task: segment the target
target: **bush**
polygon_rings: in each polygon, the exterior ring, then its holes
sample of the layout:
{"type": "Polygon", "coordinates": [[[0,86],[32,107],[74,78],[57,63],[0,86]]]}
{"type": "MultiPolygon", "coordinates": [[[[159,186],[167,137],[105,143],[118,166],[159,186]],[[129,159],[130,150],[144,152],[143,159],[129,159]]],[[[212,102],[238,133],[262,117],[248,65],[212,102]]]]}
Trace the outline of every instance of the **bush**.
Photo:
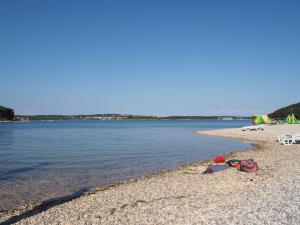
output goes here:
{"type": "Polygon", "coordinates": [[[290,114],[294,114],[297,119],[299,120],[300,118],[300,103],[296,103],[296,104],[291,105],[277,110],[269,115],[269,117],[274,118],[280,119],[284,119],[290,114]]]}
{"type": "Polygon", "coordinates": [[[14,118],[14,111],[13,109],[2,106],[0,106],[0,120],[13,120],[14,118]]]}

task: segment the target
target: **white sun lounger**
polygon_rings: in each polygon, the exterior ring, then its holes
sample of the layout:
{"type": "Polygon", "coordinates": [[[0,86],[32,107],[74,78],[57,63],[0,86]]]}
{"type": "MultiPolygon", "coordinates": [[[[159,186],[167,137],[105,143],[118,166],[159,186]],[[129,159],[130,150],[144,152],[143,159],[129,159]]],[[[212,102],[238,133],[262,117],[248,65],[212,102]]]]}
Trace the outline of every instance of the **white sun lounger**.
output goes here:
{"type": "Polygon", "coordinates": [[[264,125],[256,125],[254,126],[248,126],[242,127],[242,131],[263,131],[264,129],[264,125]]]}
{"type": "Polygon", "coordinates": [[[283,143],[282,142],[283,139],[292,137],[292,134],[280,134],[278,135],[277,136],[277,140],[279,143],[283,143]]]}
{"type": "Polygon", "coordinates": [[[277,138],[277,139],[280,144],[287,145],[291,145],[295,142],[294,141],[293,135],[289,134],[280,134],[282,135],[278,135],[277,138]]]}
{"type": "Polygon", "coordinates": [[[296,142],[300,142],[300,133],[295,133],[293,136],[293,142],[295,145],[296,142]]]}
{"type": "Polygon", "coordinates": [[[277,136],[277,138],[278,142],[284,145],[288,145],[297,144],[295,143],[300,142],[300,133],[296,133],[294,134],[282,134],[277,136]]]}

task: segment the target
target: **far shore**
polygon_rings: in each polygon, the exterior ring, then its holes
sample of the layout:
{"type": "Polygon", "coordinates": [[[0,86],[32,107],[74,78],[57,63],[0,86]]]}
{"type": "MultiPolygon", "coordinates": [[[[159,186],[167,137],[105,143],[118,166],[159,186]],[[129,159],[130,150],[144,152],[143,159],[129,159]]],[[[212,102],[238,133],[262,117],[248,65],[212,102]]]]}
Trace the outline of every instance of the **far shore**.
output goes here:
{"type": "Polygon", "coordinates": [[[248,118],[237,119],[233,119],[227,120],[229,119],[213,118],[204,118],[198,119],[180,118],[167,118],[169,119],[161,118],[153,118],[149,119],[139,118],[136,118],[132,119],[38,119],[20,120],[13,120],[1,121],[0,119],[0,122],[31,122],[40,121],[44,122],[63,121],[171,121],[183,121],[187,120],[188,122],[189,120],[196,121],[194,120],[203,121],[220,120],[227,121],[231,121],[250,120],[248,121],[252,120],[248,118]]]}
{"type": "Polygon", "coordinates": [[[194,132],[201,135],[211,135],[251,141],[256,144],[254,150],[231,153],[225,155],[225,159],[247,159],[252,158],[259,163],[259,169],[257,173],[246,173],[238,171],[234,168],[208,175],[202,174],[206,167],[205,162],[192,163],[184,167],[193,173],[183,173],[182,167],[174,170],[152,175],[106,188],[100,188],[73,200],[64,203],[43,208],[32,207],[22,211],[18,211],[3,215],[0,219],[0,223],[8,224],[13,221],[19,224],[249,224],[300,224],[300,217],[299,213],[300,207],[300,143],[289,146],[280,145],[276,140],[277,134],[300,132],[300,125],[274,125],[265,127],[265,131],[242,132],[240,128],[203,131],[194,132]]]}

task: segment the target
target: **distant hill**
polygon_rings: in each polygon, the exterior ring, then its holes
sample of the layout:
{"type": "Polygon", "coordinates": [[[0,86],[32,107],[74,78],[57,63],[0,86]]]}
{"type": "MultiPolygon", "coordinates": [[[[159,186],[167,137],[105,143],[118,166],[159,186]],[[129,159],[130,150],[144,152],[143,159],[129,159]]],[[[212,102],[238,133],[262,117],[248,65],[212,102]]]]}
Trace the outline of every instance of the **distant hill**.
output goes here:
{"type": "Polygon", "coordinates": [[[0,106],[0,121],[13,120],[14,118],[14,110],[3,106],[0,106]]]}
{"type": "Polygon", "coordinates": [[[277,110],[270,114],[269,113],[269,117],[273,118],[284,119],[289,115],[287,114],[292,114],[292,113],[297,117],[295,118],[300,119],[300,101],[299,103],[293,104],[283,108],[277,110]]]}

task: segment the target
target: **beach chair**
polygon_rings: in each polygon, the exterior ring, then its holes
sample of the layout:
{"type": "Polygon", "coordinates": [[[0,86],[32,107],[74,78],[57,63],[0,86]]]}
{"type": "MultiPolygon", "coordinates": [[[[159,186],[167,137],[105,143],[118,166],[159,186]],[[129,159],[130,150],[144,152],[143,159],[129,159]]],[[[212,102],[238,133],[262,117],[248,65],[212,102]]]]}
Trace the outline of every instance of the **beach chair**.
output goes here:
{"type": "Polygon", "coordinates": [[[277,141],[280,143],[282,143],[283,139],[288,138],[289,138],[293,135],[291,134],[281,134],[277,135],[277,141]]]}
{"type": "Polygon", "coordinates": [[[242,131],[248,131],[249,130],[249,126],[244,126],[246,127],[242,127],[242,131]]]}
{"type": "Polygon", "coordinates": [[[293,139],[293,143],[296,144],[298,142],[300,142],[300,133],[294,133],[296,134],[292,135],[293,139]]]}
{"type": "Polygon", "coordinates": [[[253,126],[248,126],[242,127],[242,131],[263,131],[264,129],[264,125],[255,125],[253,126]]]}
{"type": "Polygon", "coordinates": [[[294,140],[294,136],[290,134],[281,134],[277,136],[277,139],[280,144],[287,145],[291,145],[295,142],[294,140]]]}

